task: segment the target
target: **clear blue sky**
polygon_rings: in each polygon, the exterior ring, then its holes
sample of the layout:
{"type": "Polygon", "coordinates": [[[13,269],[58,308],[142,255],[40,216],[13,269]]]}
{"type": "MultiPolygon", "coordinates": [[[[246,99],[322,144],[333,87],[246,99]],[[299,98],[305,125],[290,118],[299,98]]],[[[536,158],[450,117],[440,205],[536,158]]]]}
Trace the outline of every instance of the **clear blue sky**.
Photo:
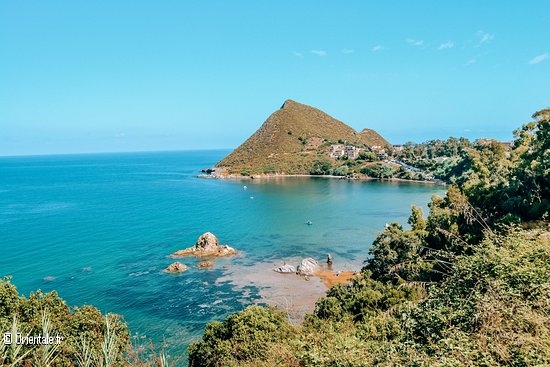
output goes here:
{"type": "Polygon", "coordinates": [[[533,111],[550,106],[550,1],[284,1],[134,1],[29,1],[7,0],[0,2],[0,155],[121,151],[235,148],[251,134],[288,98],[320,108],[358,130],[367,127],[375,129],[393,143],[462,136],[471,138],[488,137],[510,141],[513,130],[529,120],[533,111]]]}

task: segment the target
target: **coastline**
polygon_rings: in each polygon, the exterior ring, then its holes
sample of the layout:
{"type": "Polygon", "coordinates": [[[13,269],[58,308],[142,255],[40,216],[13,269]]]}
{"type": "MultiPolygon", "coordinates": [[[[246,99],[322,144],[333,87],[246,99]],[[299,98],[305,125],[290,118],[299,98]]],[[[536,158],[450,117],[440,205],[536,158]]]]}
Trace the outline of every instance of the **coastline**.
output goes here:
{"type": "Polygon", "coordinates": [[[204,173],[196,175],[197,178],[227,180],[259,180],[268,179],[291,178],[315,178],[336,179],[350,181],[364,181],[393,182],[399,182],[414,183],[430,185],[448,186],[445,182],[436,180],[424,181],[426,180],[413,180],[398,178],[389,178],[385,179],[369,177],[364,175],[352,177],[329,175],[294,174],[262,174],[246,176],[235,174],[213,174],[204,173]]]}

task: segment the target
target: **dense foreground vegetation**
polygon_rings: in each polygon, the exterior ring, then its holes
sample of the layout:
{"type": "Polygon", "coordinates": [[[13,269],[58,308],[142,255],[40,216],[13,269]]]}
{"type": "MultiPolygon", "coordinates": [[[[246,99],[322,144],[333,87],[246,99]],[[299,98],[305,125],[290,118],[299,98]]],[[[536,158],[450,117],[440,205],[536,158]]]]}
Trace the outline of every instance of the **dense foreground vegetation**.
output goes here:
{"type": "MultiPolygon", "coordinates": [[[[189,347],[189,365],[194,367],[237,366],[355,367],[362,366],[550,366],[550,231],[548,217],[550,210],[550,109],[536,112],[533,121],[517,131],[513,148],[507,149],[495,142],[457,146],[454,162],[447,174],[453,183],[444,198],[432,197],[429,216],[424,218],[421,209],[413,206],[408,229],[396,223],[389,224],[375,240],[361,273],[347,285],[339,285],[331,288],[301,325],[290,325],[286,314],[277,309],[253,306],[207,326],[202,339],[189,347]]],[[[125,323],[116,315],[103,315],[94,307],[69,308],[55,292],[44,294],[39,291],[27,297],[20,296],[8,277],[0,281],[0,328],[24,335],[61,335],[64,339],[61,344],[25,346],[0,344],[0,364],[14,366],[163,366],[168,364],[162,354],[144,357],[131,342],[125,323]]]]}
{"type": "Polygon", "coordinates": [[[150,346],[131,343],[128,329],[121,316],[113,314],[102,315],[98,309],[92,306],[70,307],[55,292],[45,293],[39,291],[31,293],[29,297],[20,296],[8,276],[0,280],[0,330],[11,334],[11,344],[7,344],[5,334],[0,345],[0,366],[31,366],[35,367],[66,366],[98,367],[125,366],[145,367],[152,366],[169,366],[163,353],[157,354],[150,346]],[[45,339],[21,343],[22,338],[38,336],[52,338],[44,343],[45,339]]]}
{"type": "Polygon", "coordinates": [[[536,112],[533,121],[517,131],[513,147],[507,151],[500,143],[490,141],[482,144],[457,146],[456,158],[448,174],[453,182],[444,198],[432,197],[429,216],[424,218],[420,209],[413,206],[408,230],[396,223],[390,224],[376,239],[361,274],[348,285],[334,286],[316,305],[315,311],[299,326],[290,325],[282,311],[255,306],[208,325],[202,340],[189,347],[190,366],[404,366],[550,366],[550,236],[548,218],[550,210],[550,109],[536,112]]]}

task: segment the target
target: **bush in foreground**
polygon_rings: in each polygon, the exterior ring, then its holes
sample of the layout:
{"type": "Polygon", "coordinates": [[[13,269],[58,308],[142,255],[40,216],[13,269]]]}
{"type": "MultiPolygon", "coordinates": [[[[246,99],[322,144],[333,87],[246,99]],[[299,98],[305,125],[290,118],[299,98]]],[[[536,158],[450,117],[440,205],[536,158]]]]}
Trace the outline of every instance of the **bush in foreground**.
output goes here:
{"type": "Polygon", "coordinates": [[[0,280],[0,330],[11,333],[13,344],[0,343],[0,366],[63,367],[68,366],[99,367],[132,366],[138,367],[169,366],[162,353],[158,354],[153,351],[145,353],[140,352],[137,347],[131,345],[127,325],[119,315],[111,314],[104,315],[94,306],[70,307],[55,292],[45,293],[38,291],[31,293],[28,298],[20,295],[8,276],[0,280]],[[24,345],[16,343],[16,336],[19,332],[24,337],[43,336],[48,335],[53,339],[51,344],[24,345]]]}

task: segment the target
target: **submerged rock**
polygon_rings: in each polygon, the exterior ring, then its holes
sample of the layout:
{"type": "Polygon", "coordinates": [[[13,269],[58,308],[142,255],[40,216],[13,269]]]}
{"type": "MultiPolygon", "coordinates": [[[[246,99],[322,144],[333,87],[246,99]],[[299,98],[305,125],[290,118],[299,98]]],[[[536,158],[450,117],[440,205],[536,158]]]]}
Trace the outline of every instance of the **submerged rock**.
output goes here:
{"type": "Polygon", "coordinates": [[[237,253],[235,249],[229,246],[225,245],[220,245],[218,240],[216,236],[209,232],[207,232],[199,237],[195,245],[189,248],[182,250],[177,251],[169,256],[173,258],[176,257],[195,256],[200,258],[205,257],[220,257],[233,255],[237,253]]]}
{"type": "Polygon", "coordinates": [[[296,273],[296,269],[294,266],[287,264],[285,264],[283,265],[273,269],[275,272],[282,273],[296,273]]]}
{"type": "Polygon", "coordinates": [[[179,273],[184,271],[188,269],[188,267],[184,264],[180,262],[175,262],[171,264],[164,270],[164,272],[173,273],[179,273]]]}
{"type": "Polygon", "coordinates": [[[214,264],[213,261],[207,260],[206,260],[198,263],[197,266],[199,268],[212,268],[214,264]]]}
{"type": "Polygon", "coordinates": [[[297,269],[297,273],[301,275],[314,275],[314,273],[319,267],[318,262],[311,258],[306,258],[301,261],[300,265],[298,265],[297,269]]]}

